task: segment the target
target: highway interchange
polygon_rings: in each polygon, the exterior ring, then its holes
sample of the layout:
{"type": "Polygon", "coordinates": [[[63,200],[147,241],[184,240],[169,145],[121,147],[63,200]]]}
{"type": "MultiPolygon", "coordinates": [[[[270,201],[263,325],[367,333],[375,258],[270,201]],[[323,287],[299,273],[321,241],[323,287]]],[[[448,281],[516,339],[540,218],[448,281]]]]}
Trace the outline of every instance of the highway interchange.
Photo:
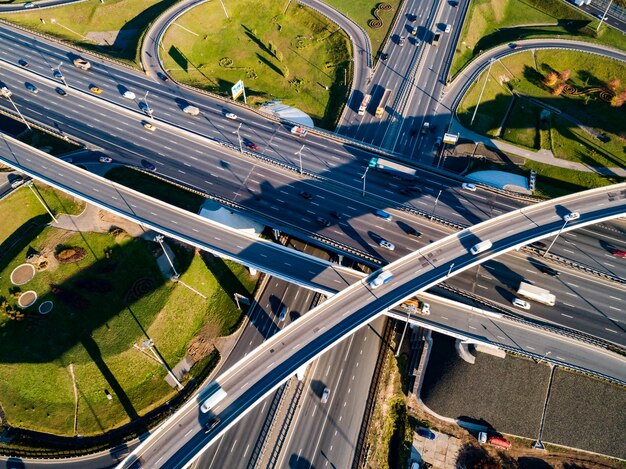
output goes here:
{"type": "MultiPolygon", "coordinates": [[[[304,142],[289,135],[288,126],[261,118],[255,113],[190,92],[170,82],[163,84],[120,67],[94,60],[94,70],[86,74],[73,68],[68,62],[67,49],[41,39],[35,45],[21,32],[4,27],[0,33],[14,47],[0,49],[1,58],[11,64],[25,56],[29,63],[28,71],[8,64],[1,78],[14,90],[23,90],[13,99],[25,115],[75,138],[117,153],[119,163],[140,166],[143,158],[155,163],[160,174],[236,203],[264,223],[301,236],[317,234],[375,258],[392,261],[452,232],[444,226],[402,210],[389,210],[394,216],[394,224],[381,223],[372,213],[376,208],[408,207],[427,215],[433,214],[459,225],[470,225],[527,204],[484,189],[471,194],[460,189],[460,181],[441,174],[421,171],[422,192],[406,198],[397,192],[405,184],[385,174],[370,171],[367,177],[367,197],[360,198],[362,175],[372,154],[348,141],[328,139],[312,134],[304,142]],[[258,145],[263,156],[290,167],[282,168],[259,159],[258,155],[242,157],[238,154],[237,124],[223,118],[225,110],[236,111],[242,123],[241,136],[258,145]],[[147,90],[150,105],[155,111],[157,132],[142,136],[141,121],[146,119],[137,106],[147,90]],[[70,96],[61,98],[53,88],[64,85],[51,77],[51,70],[63,62],[63,72],[70,96]],[[330,228],[320,227],[315,220],[322,210],[322,216],[329,218],[330,211],[341,211],[344,220],[334,220],[330,228]],[[191,118],[180,111],[188,101],[203,109],[200,118],[191,118]],[[421,240],[413,241],[402,228],[406,225],[417,228],[425,234],[421,240]],[[379,237],[392,241],[398,248],[392,253],[381,250],[376,241],[379,237]],[[24,78],[40,88],[37,97],[27,96],[23,88],[24,78]],[[96,81],[105,91],[102,98],[91,97],[86,89],[96,81]],[[134,103],[122,98],[119,85],[133,90],[139,98],[134,103]],[[307,145],[301,154],[306,177],[299,177],[300,162],[295,154],[302,142],[307,145]],[[228,143],[230,148],[207,144],[206,137],[228,143]],[[298,194],[304,190],[314,195],[312,200],[306,201],[298,194]],[[296,207],[304,203],[311,207],[304,216],[296,207]]],[[[506,256],[460,275],[455,286],[506,303],[518,278],[537,278],[569,301],[556,310],[541,311],[541,319],[584,331],[623,345],[623,308],[614,313],[609,309],[623,299],[622,288],[569,270],[554,280],[534,271],[538,259],[519,254],[506,256]],[[590,282],[601,282],[604,293],[614,288],[617,293],[598,295],[590,282]],[[573,316],[589,312],[588,301],[594,305],[591,314],[571,323],[573,316]],[[497,292],[494,282],[501,282],[508,293],[497,292]],[[575,281],[590,287],[582,297],[577,293],[583,291],[575,281]]],[[[621,227],[609,225],[583,228],[561,237],[553,252],[623,277],[625,267],[611,262],[606,249],[607,243],[616,244],[612,234],[621,227]]],[[[412,127],[419,124],[419,113],[411,109],[411,118],[389,123],[389,129],[367,143],[389,148],[399,153],[423,153],[431,143],[406,137],[412,127]]],[[[419,59],[420,67],[428,67],[431,72],[426,94],[434,97],[432,102],[416,97],[426,116],[433,113],[427,107],[437,102],[437,78],[443,69],[430,70],[435,62],[445,66],[435,55],[422,52],[432,63],[424,63],[426,57],[419,59]]],[[[386,73],[402,82],[415,65],[416,58],[407,56],[398,63],[388,59],[395,69],[386,73]]],[[[338,278],[314,286],[323,291],[338,290],[359,279],[341,270],[338,278]]],[[[49,177],[59,180],[66,173],[79,174],[63,162],[58,165],[47,163],[37,167],[37,175],[42,177],[50,166],[49,177]]],[[[461,7],[444,11],[445,22],[454,24],[461,7]]],[[[435,9],[426,18],[432,23],[440,11],[435,9]]],[[[145,212],[146,218],[154,220],[154,212],[145,212]]],[[[101,194],[90,193],[91,199],[103,198],[101,194]]],[[[445,55],[444,41],[437,50],[445,55]]],[[[249,259],[259,258],[258,253],[250,253],[249,259]]],[[[248,262],[266,271],[269,267],[248,262]]],[[[400,21],[396,26],[401,31],[404,23],[400,21]]]]}

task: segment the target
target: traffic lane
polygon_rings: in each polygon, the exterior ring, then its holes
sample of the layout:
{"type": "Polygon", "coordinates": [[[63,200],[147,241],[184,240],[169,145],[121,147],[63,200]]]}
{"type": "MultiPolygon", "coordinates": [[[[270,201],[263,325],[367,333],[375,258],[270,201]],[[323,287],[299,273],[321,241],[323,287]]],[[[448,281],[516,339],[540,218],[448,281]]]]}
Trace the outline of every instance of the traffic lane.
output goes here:
{"type": "Polygon", "coordinates": [[[527,311],[512,306],[513,299],[520,297],[517,293],[520,282],[528,280],[528,276],[537,272],[527,268],[528,264],[524,259],[518,259],[518,263],[508,262],[506,266],[497,261],[489,261],[477,268],[471,268],[446,282],[453,287],[472,292],[482,297],[499,303],[515,315],[550,322],[563,327],[586,332],[591,335],[608,338],[617,343],[625,342],[624,326],[626,319],[624,304],[626,297],[622,285],[618,285],[587,275],[560,269],[560,275],[555,278],[545,274],[533,283],[548,290],[557,297],[557,304],[551,307],[530,300],[531,309],[527,311]],[[613,334],[615,339],[610,339],[613,334]]]}
{"type": "Polygon", "coordinates": [[[325,431],[321,432],[316,446],[308,457],[316,467],[324,467],[327,461],[336,467],[349,467],[353,460],[369,390],[380,347],[380,335],[385,318],[379,318],[370,323],[369,327],[362,328],[354,334],[354,339],[343,361],[339,363],[339,373],[343,373],[342,378],[338,380],[331,392],[335,394],[335,399],[329,404],[328,421],[325,431]]]}

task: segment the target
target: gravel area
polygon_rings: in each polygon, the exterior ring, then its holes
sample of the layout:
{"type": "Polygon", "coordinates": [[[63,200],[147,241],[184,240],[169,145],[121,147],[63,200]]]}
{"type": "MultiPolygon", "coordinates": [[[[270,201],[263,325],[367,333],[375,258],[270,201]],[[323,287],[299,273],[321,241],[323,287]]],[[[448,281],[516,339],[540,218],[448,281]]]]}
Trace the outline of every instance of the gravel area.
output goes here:
{"type": "Polygon", "coordinates": [[[537,438],[549,377],[549,368],[544,365],[538,365],[532,361],[508,355],[504,359],[477,352],[475,364],[469,364],[458,357],[454,347],[454,338],[433,334],[434,344],[427,368],[421,396],[424,403],[433,411],[445,417],[481,420],[498,431],[531,438],[537,438]]]}
{"type": "Polygon", "coordinates": [[[543,440],[545,441],[626,459],[626,444],[624,438],[626,431],[626,392],[624,388],[578,374],[556,369],[544,425],[543,440]]]}

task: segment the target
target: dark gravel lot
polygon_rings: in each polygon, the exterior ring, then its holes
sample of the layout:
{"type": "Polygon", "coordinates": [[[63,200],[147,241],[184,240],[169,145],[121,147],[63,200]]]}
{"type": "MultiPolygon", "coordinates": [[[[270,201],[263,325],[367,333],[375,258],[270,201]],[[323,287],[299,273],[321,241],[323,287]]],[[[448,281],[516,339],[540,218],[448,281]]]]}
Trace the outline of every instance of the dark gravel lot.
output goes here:
{"type": "Polygon", "coordinates": [[[537,365],[532,361],[508,355],[503,359],[482,353],[477,353],[475,365],[470,365],[458,357],[454,348],[454,339],[440,334],[433,334],[434,344],[426,372],[421,395],[423,402],[433,411],[444,416],[457,419],[462,416],[484,421],[498,431],[531,438],[537,438],[549,377],[549,368],[544,365],[537,365]]]}
{"type": "Polygon", "coordinates": [[[626,389],[617,386],[570,372],[556,370],[553,382],[544,425],[543,441],[545,441],[626,459],[626,389]]]}

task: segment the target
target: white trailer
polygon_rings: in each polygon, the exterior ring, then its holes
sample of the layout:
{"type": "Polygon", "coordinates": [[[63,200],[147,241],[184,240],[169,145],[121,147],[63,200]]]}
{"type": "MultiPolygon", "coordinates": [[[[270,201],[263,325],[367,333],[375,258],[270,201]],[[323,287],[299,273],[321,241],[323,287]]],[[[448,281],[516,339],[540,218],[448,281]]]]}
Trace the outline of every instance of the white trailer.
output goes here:
{"type": "Polygon", "coordinates": [[[206,413],[210,410],[227,396],[227,394],[222,388],[218,388],[218,390],[214,392],[211,396],[204,401],[201,407],[201,412],[206,413]]]}
{"type": "Polygon", "coordinates": [[[556,296],[551,293],[547,290],[525,282],[521,282],[517,293],[522,296],[529,299],[551,306],[555,305],[556,296]]]}
{"type": "Polygon", "coordinates": [[[381,158],[374,157],[370,161],[369,166],[378,170],[384,171],[392,173],[400,173],[412,176],[415,176],[417,171],[416,169],[405,165],[381,158]]]}

